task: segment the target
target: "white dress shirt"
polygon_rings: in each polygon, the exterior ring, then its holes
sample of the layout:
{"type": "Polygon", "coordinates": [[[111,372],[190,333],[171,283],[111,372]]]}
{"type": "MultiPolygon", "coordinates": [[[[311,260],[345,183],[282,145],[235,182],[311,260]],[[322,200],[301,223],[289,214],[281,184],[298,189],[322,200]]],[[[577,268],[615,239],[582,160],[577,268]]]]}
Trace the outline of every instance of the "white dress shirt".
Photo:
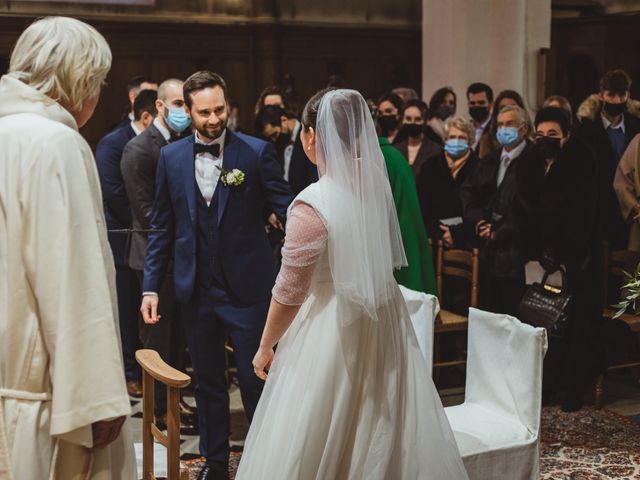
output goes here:
{"type": "Polygon", "coordinates": [[[220,153],[218,158],[207,152],[198,153],[195,157],[195,171],[196,181],[200,191],[207,204],[210,205],[212,199],[221,174],[220,168],[222,168],[223,162],[223,151],[226,134],[226,128],[221,135],[215,140],[207,142],[203,141],[197,131],[195,134],[195,142],[199,144],[208,145],[220,144],[220,153]]]}
{"type": "Polygon", "coordinates": [[[525,148],[527,144],[524,139],[521,143],[509,152],[504,147],[502,150],[500,163],[497,178],[497,186],[499,187],[503,180],[507,170],[511,162],[521,154],[525,148]]]}
{"type": "Polygon", "coordinates": [[[170,131],[164,126],[158,117],[157,117],[155,118],[154,119],[153,124],[159,131],[167,143],[168,141],[169,143],[171,136],[170,131]]]}
{"type": "Polygon", "coordinates": [[[474,124],[475,132],[475,139],[473,143],[472,148],[474,150],[477,148],[478,144],[486,126],[487,126],[491,119],[491,115],[489,114],[486,119],[479,127],[475,127],[475,123],[472,124],[474,124]]]}
{"type": "Polygon", "coordinates": [[[135,121],[131,121],[130,124],[130,125],[136,136],[143,132],[141,130],[136,126],[135,121]]]}
{"type": "Polygon", "coordinates": [[[626,134],[624,119],[624,115],[623,114],[622,119],[617,125],[613,125],[611,121],[604,115],[601,112],[601,116],[603,124],[604,129],[606,130],[609,128],[616,129],[621,128],[622,132],[626,134]]]}
{"type": "Polygon", "coordinates": [[[284,153],[284,177],[285,181],[288,181],[291,162],[294,145],[298,135],[299,135],[301,126],[300,122],[296,120],[296,124],[293,130],[291,138],[292,143],[285,148],[284,153]]]}

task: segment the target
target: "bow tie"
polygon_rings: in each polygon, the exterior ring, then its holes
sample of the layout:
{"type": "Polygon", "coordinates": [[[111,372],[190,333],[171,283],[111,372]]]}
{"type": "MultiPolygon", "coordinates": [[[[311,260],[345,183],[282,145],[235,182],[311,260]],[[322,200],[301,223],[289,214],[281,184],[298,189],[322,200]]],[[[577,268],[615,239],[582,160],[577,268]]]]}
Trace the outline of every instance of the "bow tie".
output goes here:
{"type": "Polygon", "coordinates": [[[214,156],[214,157],[218,157],[220,153],[220,144],[215,144],[205,145],[197,143],[194,143],[194,151],[196,155],[200,153],[208,153],[214,156]]]}

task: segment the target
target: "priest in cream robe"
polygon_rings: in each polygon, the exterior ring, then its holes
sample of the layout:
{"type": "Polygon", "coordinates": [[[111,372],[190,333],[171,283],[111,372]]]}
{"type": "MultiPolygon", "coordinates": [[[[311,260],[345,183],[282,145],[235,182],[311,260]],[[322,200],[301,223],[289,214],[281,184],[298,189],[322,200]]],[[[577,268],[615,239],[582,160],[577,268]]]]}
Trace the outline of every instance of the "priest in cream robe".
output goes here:
{"type": "Polygon", "coordinates": [[[131,412],[125,383],[117,324],[113,259],[107,243],[98,176],[90,147],[77,131],[92,116],[104,79],[111,65],[111,52],[105,40],[94,28],[71,18],[51,17],[36,21],[20,37],[11,56],[9,73],[0,79],[0,480],[90,479],[95,480],[137,479],[132,440],[124,420],[131,412]]]}

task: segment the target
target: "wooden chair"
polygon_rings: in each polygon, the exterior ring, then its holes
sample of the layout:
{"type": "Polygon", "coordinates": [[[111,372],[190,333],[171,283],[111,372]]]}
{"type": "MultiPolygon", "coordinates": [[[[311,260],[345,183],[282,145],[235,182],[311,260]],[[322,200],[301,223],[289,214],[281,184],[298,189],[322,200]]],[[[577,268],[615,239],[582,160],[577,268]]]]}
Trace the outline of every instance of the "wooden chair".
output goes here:
{"type": "Polygon", "coordinates": [[[155,350],[141,349],[136,352],[136,359],[143,370],[143,425],[142,429],[143,439],[143,480],[155,480],[154,467],[154,438],[167,449],[167,480],[188,480],[188,471],[180,469],[180,389],[186,387],[191,381],[189,376],[167,365],[155,350]],[[159,381],[167,386],[167,434],[162,433],[154,422],[154,381],[159,381]]]}
{"type": "MultiPolygon", "coordinates": [[[[446,249],[440,239],[438,243],[436,266],[436,278],[438,294],[442,299],[443,293],[444,277],[449,276],[463,278],[469,282],[470,290],[470,307],[477,307],[479,287],[479,250],[475,248],[471,251],[456,249],[446,249]]],[[[438,315],[434,328],[434,335],[451,332],[466,332],[468,327],[468,320],[467,316],[460,315],[443,308],[438,315]]],[[[438,368],[462,365],[466,364],[466,359],[456,359],[448,361],[439,361],[438,342],[434,342],[436,356],[433,367],[438,368]]]]}
{"type": "MultiPolygon", "coordinates": [[[[640,253],[628,250],[609,251],[609,246],[607,242],[603,242],[604,256],[604,272],[603,292],[604,304],[603,317],[611,319],[617,311],[609,304],[618,300],[608,298],[611,284],[613,284],[617,290],[624,282],[624,272],[633,273],[640,262],[640,253]]],[[[640,316],[630,313],[624,313],[618,318],[627,324],[634,333],[640,332],[640,316]]],[[[595,405],[597,409],[602,407],[603,386],[606,372],[597,377],[595,389],[595,405]]],[[[628,361],[608,367],[607,372],[637,367],[640,367],[640,358],[635,361],[628,361]]]]}

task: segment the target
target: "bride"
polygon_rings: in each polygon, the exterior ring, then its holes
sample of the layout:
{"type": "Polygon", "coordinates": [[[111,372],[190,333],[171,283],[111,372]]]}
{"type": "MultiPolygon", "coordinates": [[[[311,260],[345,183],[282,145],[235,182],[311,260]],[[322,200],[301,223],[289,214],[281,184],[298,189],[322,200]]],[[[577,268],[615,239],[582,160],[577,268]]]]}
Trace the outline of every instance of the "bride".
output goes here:
{"type": "Polygon", "coordinates": [[[242,480],[415,479],[464,479],[468,478],[442,405],[421,354],[404,300],[392,272],[406,263],[398,222],[382,155],[370,113],[362,96],[354,90],[321,91],[311,98],[303,111],[301,139],[309,159],[318,166],[320,180],[300,193],[290,208],[281,270],[277,280],[261,344],[253,362],[256,374],[267,381],[249,431],[236,479],[242,480]]]}

